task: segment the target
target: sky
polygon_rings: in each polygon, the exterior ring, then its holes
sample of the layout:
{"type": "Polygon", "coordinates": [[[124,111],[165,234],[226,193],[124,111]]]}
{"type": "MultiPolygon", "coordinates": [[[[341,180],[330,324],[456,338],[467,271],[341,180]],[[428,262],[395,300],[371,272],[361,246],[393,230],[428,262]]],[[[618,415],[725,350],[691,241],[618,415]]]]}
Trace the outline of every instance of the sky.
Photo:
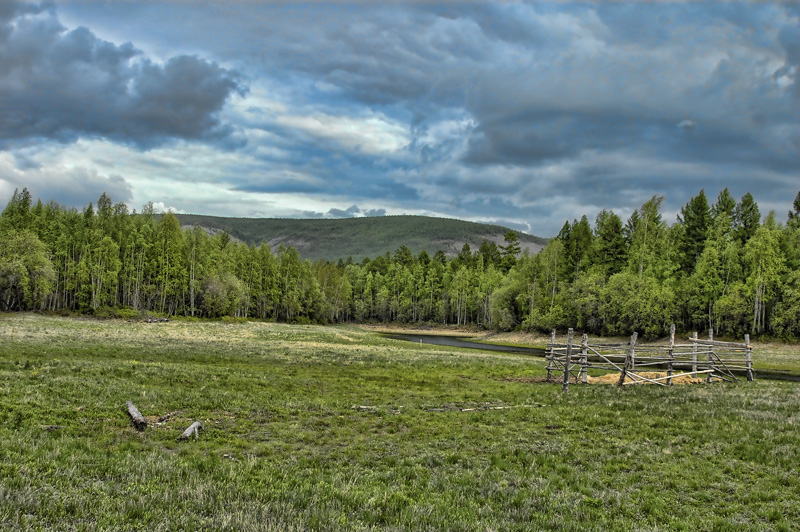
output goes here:
{"type": "Polygon", "coordinates": [[[800,8],[788,3],[748,2],[440,2],[219,2],[90,0],[45,2],[2,0],[0,4],[0,201],[4,206],[15,190],[27,187],[35,198],[81,208],[104,193],[136,210],[151,201],[158,210],[224,216],[316,218],[418,214],[500,224],[543,237],[554,236],[565,222],[611,209],[624,219],[654,195],[664,196],[663,217],[670,223],[686,203],[702,189],[712,202],[725,186],[737,198],[751,191],[763,216],[773,209],[782,223],[800,186],[800,8]]]}

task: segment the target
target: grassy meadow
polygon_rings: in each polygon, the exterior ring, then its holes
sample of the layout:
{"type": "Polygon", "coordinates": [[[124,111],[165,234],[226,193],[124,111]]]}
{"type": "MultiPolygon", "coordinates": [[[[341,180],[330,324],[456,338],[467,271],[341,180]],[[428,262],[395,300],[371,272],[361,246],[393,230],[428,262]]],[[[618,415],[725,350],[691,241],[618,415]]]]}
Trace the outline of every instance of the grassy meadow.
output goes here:
{"type": "Polygon", "coordinates": [[[571,386],[565,395],[558,384],[528,382],[545,373],[542,359],[391,341],[365,329],[238,322],[176,321],[152,324],[49,317],[30,314],[0,314],[0,530],[500,530],[796,530],[800,519],[800,389],[798,383],[759,380],[751,383],[656,387],[571,386]],[[144,432],[135,431],[123,407],[129,399],[152,421],[144,432]],[[179,443],[176,438],[194,419],[204,424],[199,439],[179,443]]]}

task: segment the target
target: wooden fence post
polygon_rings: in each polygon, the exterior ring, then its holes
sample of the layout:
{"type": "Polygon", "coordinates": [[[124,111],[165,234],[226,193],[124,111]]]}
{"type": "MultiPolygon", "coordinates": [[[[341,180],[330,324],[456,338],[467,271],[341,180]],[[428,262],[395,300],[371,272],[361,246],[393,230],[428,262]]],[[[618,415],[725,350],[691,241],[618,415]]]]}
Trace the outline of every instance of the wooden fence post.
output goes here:
{"type": "Polygon", "coordinates": [[[698,334],[695,330],[692,337],[693,346],[692,369],[692,378],[696,378],[697,374],[697,352],[698,346],[697,342],[698,334]]]}
{"type": "MultiPolygon", "coordinates": [[[[714,364],[714,348],[713,344],[708,347],[709,350],[708,355],[708,370],[715,369],[714,364]]],[[[713,343],[713,339],[714,335],[713,332],[713,328],[709,328],[709,341],[713,343]]],[[[710,371],[707,375],[707,383],[713,383],[712,373],[710,371]]]]}
{"type": "Polygon", "coordinates": [[[752,347],[750,344],[750,335],[745,333],[746,355],[747,381],[750,382],[754,381],[754,376],[752,362],[752,347]]]}
{"type": "Polygon", "coordinates": [[[549,351],[547,357],[548,362],[547,367],[547,380],[550,381],[552,377],[553,362],[554,356],[555,345],[556,335],[556,329],[552,329],[551,334],[551,339],[549,351]]]}
{"type": "Polygon", "coordinates": [[[568,334],[567,348],[564,367],[563,381],[562,388],[562,392],[566,392],[568,391],[570,375],[570,364],[572,352],[573,333],[573,329],[569,327],[568,334]]]}
{"type": "Polygon", "coordinates": [[[581,344],[581,382],[585,385],[588,381],[587,369],[588,367],[588,335],[583,333],[581,344]]]}
{"type": "Polygon", "coordinates": [[[634,332],[631,339],[628,351],[626,358],[617,386],[622,386],[624,382],[628,369],[633,369],[634,350],[638,334],[637,332],[634,332]]]}
{"type": "Polygon", "coordinates": [[[669,357],[670,359],[667,366],[667,377],[668,377],[666,381],[667,385],[672,385],[672,381],[673,365],[672,361],[674,358],[674,351],[675,331],[676,329],[675,324],[671,324],[670,331],[670,338],[669,357]]]}

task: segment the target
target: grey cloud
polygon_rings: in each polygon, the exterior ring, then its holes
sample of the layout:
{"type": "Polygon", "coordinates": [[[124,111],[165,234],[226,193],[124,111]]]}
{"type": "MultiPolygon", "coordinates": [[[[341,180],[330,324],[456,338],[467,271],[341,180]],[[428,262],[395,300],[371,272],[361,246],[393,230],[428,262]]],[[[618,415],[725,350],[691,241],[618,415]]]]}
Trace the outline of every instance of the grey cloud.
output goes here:
{"type": "Polygon", "coordinates": [[[219,111],[233,93],[243,94],[246,89],[237,74],[194,56],[175,56],[163,64],[154,63],[129,43],[117,45],[99,39],[88,29],[80,27],[70,31],[62,26],[53,12],[30,9],[11,12],[13,24],[0,33],[0,139],[7,141],[26,138],[45,138],[69,143],[81,137],[101,137],[147,149],[173,138],[220,142],[231,138],[232,127],[220,121],[219,111]]]}
{"type": "Polygon", "coordinates": [[[0,182],[5,183],[8,190],[28,188],[34,198],[41,199],[44,203],[53,200],[64,206],[79,208],[97,200],[104,191],[114,202],[130,203],[133,198],[132,188],[125,178],[115,174],[103,175],[93,170],[82,168],[55,168],[28,170],[22,175],[12,169],[0,167],[0,182]]]}
{"type": "MultiPolygon", "coordinates": [[[[768,176],[786,177],[777,194],[793,196],[800,155],[799,107],[800,32],[795,19],[782,29],[792,5],[739,3],[462,3],[353,4],[231,3],[219,6],[167,2],[100,9],[88,2],[60,6],[87,15],[84,20],[148,38],[148,45],[168,49],[173,42],[231,65],[264,83],[287,108],[341,115],[371,110],[409,124],[420,140],[432,126],[458,116],[471,124],[444,140],[412,142],[401,160],[385,161],[376,156],[349,157],[336,144],[309,137],[289,127],[270,129],[269,145],[281,147],[283,157],[260,160],[266,172],[230,177],[237,190],[268,192],[293,191],[318,198],[347,197],[357,203],[380,198],[394,212],[405,207],[474,219],[503,217],[533,221],[534,233],[554,234],[566,218],[578,218],[594,206],[615,208],[624,217],[655,193],[667,195],[667,206],[674,211],[703,186],[710,197],[726,185],[743,193],[768,176]],[[567,189],[572,196],[555,226],[543,227],[544,214],[567,189]],[[314,177],[308,182],[278,182],[262,177],[278,168],[314,177]]],[[[13,37],[32,59],[56,57],[56,44],[70,49],[63,72],[52,58],[55,84],[64,78],[64,93],[51,96],[74,111],[36,113],[41,122],[21,124],[69,139],[78,131],[140,144],[167,137],[236,139],[216,115],[226,99],[243,85],[235,75],[201,59],[156,66],[132,46],[104,44],[87,31],[68,37],[62,27],[46,31],[48,18],[41,15],[31,35],[56,35],[46,42],[22,38],[18,27],[0,46],[13,37]],[[114,99],[90,108],[113,118],[114,132],[97,131],[106,123],[85,112],[75,117],[85,94],[122,94],[127,106],[114,99]],[[75,80],[76,56],[81,58],[98,79],[75,80]],[[193,95],[181,92],[208,79],[211,88],[193,95]],[[200,111],[171,107],[173,93],[200,111]],[[154,109],[132,104],[144,93],[154,109]]],[[[349,209],[332,209],[307,216],[350,216],[349,209]]]]}
{"type": "Polygon", "coordinates": [[[356,216],[361,213],[360,209],[356,205],[352,205],[352,206],[345,210],[333,208],[327,212],[326,217],[337,218],[352,218],[356,216]]]}
{"type": "Polygon", "coordinates": [[[363,212],[363,214],[367,217],[376,217],[385,216],[386,214],[386,209],[381,208],[379,209],[370,209],[363,212]]]}

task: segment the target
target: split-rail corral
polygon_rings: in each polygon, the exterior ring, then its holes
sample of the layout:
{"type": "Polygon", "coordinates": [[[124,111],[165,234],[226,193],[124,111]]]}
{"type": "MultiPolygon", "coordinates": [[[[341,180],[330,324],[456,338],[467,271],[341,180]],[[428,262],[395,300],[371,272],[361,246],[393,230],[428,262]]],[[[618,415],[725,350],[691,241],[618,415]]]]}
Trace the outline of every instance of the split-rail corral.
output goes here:
{"type": "Polygon", "coordinates": [[[647,383],[666,386],[673,384],[673,379],[687,375],[693,378],[703,374],[708,384],[714,380],[737,381],[736,372],[744,372],[748,382],[753,380],[752,348],[749,335],[745,335],[744,343],[714,341],[712,328],[708,340],[698,338],[696,331],[689,339],[689,343],[675,344],[675,325],[671,325],[669,345],[637,345],[638,333],[634,332],[629,343],[615,344],[590,344],[587,335],[583,334],[580,343],[574,342],[573,328],[568,330],[567,344],[556,343],[556,330],[552,331],[547,354],[547,380],[561,377],[563,391],[567,391],[571,380],[582,383],[588,383],[588,369],[617,370],[620,374],[617,386],[647,383]],[[667,376],[654,378],[643,375],[643,370],[651,370],[665,367],[667,376]],[[684,372],[676,374],[676,369],[684,372]]]}

